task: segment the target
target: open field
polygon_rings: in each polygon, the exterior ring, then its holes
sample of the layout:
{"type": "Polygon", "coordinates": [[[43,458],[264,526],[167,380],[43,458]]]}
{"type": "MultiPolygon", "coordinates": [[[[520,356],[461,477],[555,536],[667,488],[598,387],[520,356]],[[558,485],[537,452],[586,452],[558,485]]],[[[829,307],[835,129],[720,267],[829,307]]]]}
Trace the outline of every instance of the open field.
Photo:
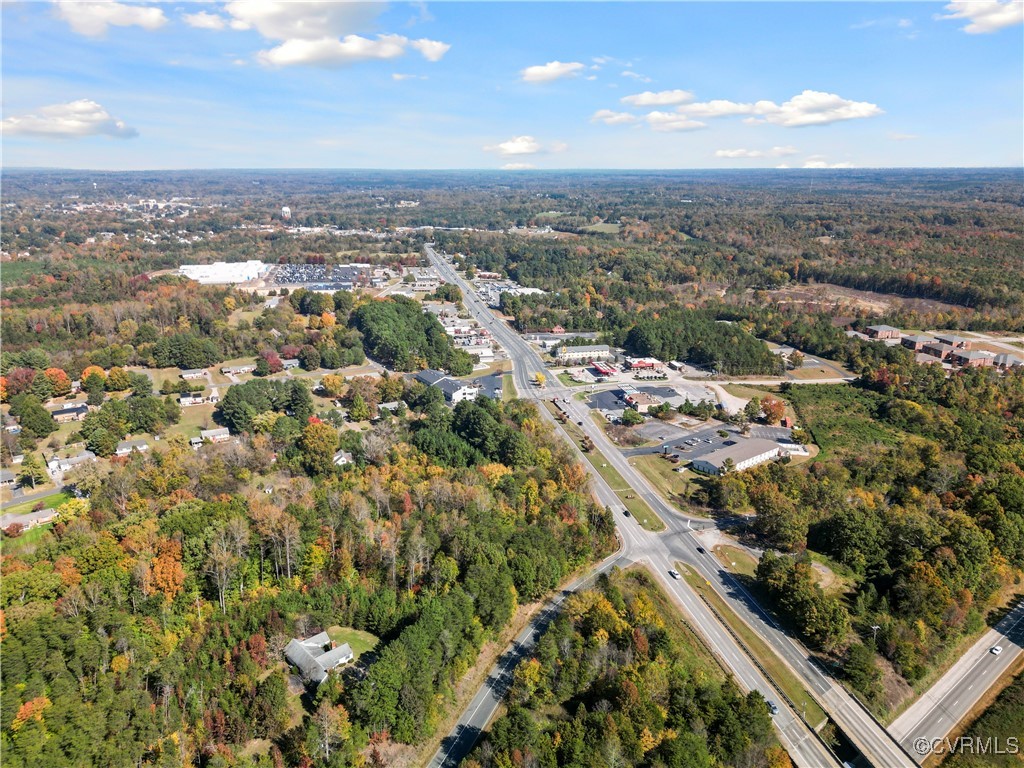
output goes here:
{"type": "Polygon", "coordinates": [[[505,401],[513,399],[517,396],[513,375],[510,373],[502,375],[502,400],[505,401]]]}
{"type": "Polygon", "coordinates": [[[748,653],[753,656],[767,672],[771,679],[799,709],[806,701],[806,720],[812,728],[816,728],[826,720],[827,716],[788,667],[753,630],[743,621],[734,612],[714,590],[707,586],[704,579],[682,563],[677,563],[676,568],[684,578],[715,610],[739,639],[748,653]]]}
{"type": "Polygon", "coordinates": [[[3,539],[3,550],[5,555],[11,556],[15,556],[35,549],[36,545],[52,530],[53,526],[51,523],[46,525],[36,526],[26,531],[16,538],[10,538],[5,536],[3,539]]]}
{"type": "Polygon", "coordinates": [[[217,427],[213,417],[215,405],[211,404],[204,404],[180,409],[182,413],[179,423],[167,428],[165,432],[166,437],[181,435],[187,438],[198,436],[200,430],[217,427]]]}
{"type": "Polygon", "coordinates": [[[345,628],[335,625],[327,629],[327,633],[336,644],[348,643],[353,652],[354,660],[358,659],[362,654],[375,648],[379,639],[371,633],[351,628],[345,628]]]}
{"type": "Polygon", "coordinates": [[[832,368],[825,366],[802,367],[788,372],[795,379],[800,380],[833,379],[840,375],[845,376],[853,376],[853,374],[837,365],[833,364],[836,368],[832,368]]]}
{"type": "Polygon", "coordinates": [[[586,386],[590,383],[588,382],[574,381],[567,372],[562,372],[557,374],[557,378],[563,385],[571,387],[586,386]]]}
{"type": "Polygon", "coordinates": [[[898,432],[875,418],[882,399],[874,393],[841,384],[808,387],[793,387],[789,395],[802,427],[810,432],[813,442],[821,448],[822,454],[860,452],[873,449],[876,444],[892,445],[901,438],[898,432]]]}
{"type": "Polygon", "coordinates": [[[661,454],[646,454],[631,458],[630,463],[643,473],[663,497],[682,509],[686,509],[682,498],[687,482],[685,477],[686,473],[674,472],[683,463],[675,464],[666,459],[661,458],[661,454]]]}
{"type": "Polygon", "coordinates": [[[620,224],[606,223],[598,223],[583,228],[583,231],[601,234],[618,234],[622,226],[620,224]]]}
{"type": "Polygon", "coordinates": [[[758,562],[748,551],[729,545],[719,545],[712,548],[713,552],[722,564],[730,571],[752,578],[756,576],[758,562]]]}
{"type": "Polygon", "coordinates": [[[839,305],[839,314],[856,314],[861,310],[866,310],[872,313],[883,314],[893,310],[931,312],[956,310],[954,305],[930,299],[906,298],[894,295],[854,289],[826,283],[798,284],[767,292],[779,303],[792,303],[834,312],[835,305],[839,305]]]}
{"type": "Polygon", "coordinates": [[[772,394],[774,396],[778,396],[778,387],[753,387],[741,384],[723,384],[721,387],[734,396],[746,399],[761,398],[768,394],[772,394]]]}

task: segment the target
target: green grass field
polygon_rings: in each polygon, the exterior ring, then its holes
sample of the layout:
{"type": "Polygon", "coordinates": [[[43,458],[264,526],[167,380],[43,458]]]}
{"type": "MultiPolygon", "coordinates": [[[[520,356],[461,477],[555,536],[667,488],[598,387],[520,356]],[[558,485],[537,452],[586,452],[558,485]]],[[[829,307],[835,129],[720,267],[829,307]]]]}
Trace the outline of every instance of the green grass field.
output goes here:
{"type": "Polygon", "coordinates": [[[353,651],[354,659],[358,659],[360,655],[375,648],[378,642],[378,638],[370,633],[350,628],[345,628],[335,625],[327,629],[328,634],[334,642],[338,644],[348,643],[353,651]]]}
{"type": "Polygon", "coordinates": [[[629,460],[652,484],[662,496],[680,508],[684,508],[685,504],[682,499],[686,486],[688,477],[692,479],[692,474],[687,472],[680,473],[673,471],[683,465],[683,460],[678,465],[661,457],[661,454],[648,454],[634,457],[629,460]]]}
{"type": "Polygon", "coordinates": [[[502,400],[505,401],[513,399],[517,396],[516,388],[514,382],[514,378],[511,373],[507,373],[502,376],[502,400]]]}
{"type": "Polygon", "coordinates": [[[714,553],[728,570],[751,578],[755,578],[758,564],[757,560],[745,550],[729,545],[720,545],[713,548],[714,553]]]}
{"type": "Polygon", "coordinates": [[[583,231],[602,234],[618,234],[622,226],[620,224],[604,223],[598,223],[583,228],[583,231]]]}
{"type": "Polygon", "coordinates": [[[165,432],[166,437],[177,435],[182,435],[187,438],[198,436],[200,430],[217,426],[214,421],[213,414],[215,406],[210,404],[186,407],[181,409],[181,419],[178,424],[168,428],[165,432]]]}
{"type": "Polygon", "coordinates": [[[571,387],[583,386],[587,386],[588,382],[574,381],[567,372],[557,373],[557,378],[563,385],[571,387]]]}
{"type": "Polygon", "coordinates": [[[14,539],[8,537],[4,537],[3,542],[3,550],[5,555],[16,555],[33,550],[38,543],[52,530],[53,526],[51,523],[46,525],[33,527],[14,539]]]}
{"type": "Polygon", "coordinates": [[[840,454],[859,454],[870,450],[877,444],[891,445],[899,441],[901,434],[878,420],[877,415],[882,403],[882,398],[874,393],[844,384],[827,384],[805,387],[793,387],[788,394],[802,427],[810,431],[814,443],[820,447],[823,455],[833,452],[840,454]]]}
{"type": "Polygon", "coordinates": [[[4,505],[3,512],[6,514],[12,514],[16,515],[29,513],[37,504],[42,503],[43,508],[55,508],[59,506],[72,498],[71,494],[64,492],[58,492],[53,494],[36,500],[10,505],[4,505]]]}

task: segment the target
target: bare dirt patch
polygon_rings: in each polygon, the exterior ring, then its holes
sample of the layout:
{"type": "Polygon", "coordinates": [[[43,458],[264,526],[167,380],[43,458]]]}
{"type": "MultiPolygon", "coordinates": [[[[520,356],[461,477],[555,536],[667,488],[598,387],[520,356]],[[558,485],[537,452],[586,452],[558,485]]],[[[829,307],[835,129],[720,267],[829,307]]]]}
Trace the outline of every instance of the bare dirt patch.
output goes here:
{"type": "Polygon", "coordinates": [[[927,312],[948,311],[958,308],[954,305],[930,299],[906,298],[894,295],[858,290],[825,283],[817,283],[792,286],[768,292],[772,297],[783,303],[803,304],[816,309],[844,315],[856,315],[863,310],[876,314],[883,314],[894,310],[927,312]]]}

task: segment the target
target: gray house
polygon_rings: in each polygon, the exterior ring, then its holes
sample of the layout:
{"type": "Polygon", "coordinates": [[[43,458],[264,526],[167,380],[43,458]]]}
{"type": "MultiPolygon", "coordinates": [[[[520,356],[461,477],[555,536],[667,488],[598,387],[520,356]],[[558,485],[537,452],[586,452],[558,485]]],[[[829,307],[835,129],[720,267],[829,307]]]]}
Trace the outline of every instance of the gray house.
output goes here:
{"type": "Polygon", "coordinates": [[[322,632],[304,640],[292,639],[285,648],[285,656],[289,662],[300,670],[305,681],[319,684],[327,677],[329,670],[353,660],[353,653],[348,643],[335,647],[327,632],[322,632]]]}

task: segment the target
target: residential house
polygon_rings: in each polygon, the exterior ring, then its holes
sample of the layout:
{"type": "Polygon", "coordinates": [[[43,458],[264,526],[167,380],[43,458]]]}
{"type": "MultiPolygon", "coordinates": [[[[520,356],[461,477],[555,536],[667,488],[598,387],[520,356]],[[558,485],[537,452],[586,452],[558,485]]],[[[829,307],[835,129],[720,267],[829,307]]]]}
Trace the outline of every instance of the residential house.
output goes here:
{"type": "Polygon", "coordinates": [[[342,450],[334,454],[333,459],[333,464],[336,466],[344,466],[353,463],[353,457],[351,453],[342,450]]]}
{"type": "Polygon", "coordinates": [[[72,405],[52,412],[51,415],[57,423],[64,423],[83,420],[89,412],[89,406],[83,403],[72,405]]]}
{"type": "Polygon", "coordinates": [[[62,458],[53,455],[47,462],[47,466],[51,473],[56,472],[66,472],[84,464],[91,462],[95,462],[97,458],[93,452],[88,450],[83,450],[78,454],[72,457],[62,458]]]}
{"type": "Polygon", "coordinates": [[[221,368],[221,373],[227,376],[239,375],[254,372],[256,368],[256,364],[244,364],[235,366],[225,367],[221,368]]]}
{"type": "Polygon", "coordinates": [[[183,369],[180,374],[180,378],[187,380],[206,378],[208,372],[204,369],[183,369]]]}
{"type": "Polygon", "coordinates": [[[188,407],[206,404],[208,401],[206,397],[203,393],[199,392],[200,393],[187,393],[180,395],[179,404],[182,407],[188,407]]]}
{"type": "Polygon", "coordinates": [[[300,361],[295,358],[290,358],[281,360],[284,370],[288,370],[298,368],[300,367],[300,361]]]}
{"type": "Polygon", "coordinates": [[[0,472],[0,486],[9,486],[13,487],[18,484],[16,475],[14,471],[6,469],[2,469],[0,472]]]}
{"type": "Polygon", "coordinates": [[[326,679],[330,670],[352,661],[354,657],[351,647],[346,643],[337,647],[326,632],[322,632],[304,640],[292,639],[285,648],[286,659],[294,666],[298,668],[306,682],[320,684],[326,679]]]}
{"type": "Polygon", "coordinates": [[[149,450],[149,446],[147,441],[143,439],[136,439],[132,440],[126,440],[119,442],[116,448],[115,455],[120,457],[129,455],[134,451],[141,453],[145,452],[149,450]]]}
{"type": "Polygon", "coordinates": [[[203,441],[208,441],[214,443],[224,442],[230,439],[230,429],[226,428],[220,428],[205,430],[201,430],[200,436],[203,441]]]}

